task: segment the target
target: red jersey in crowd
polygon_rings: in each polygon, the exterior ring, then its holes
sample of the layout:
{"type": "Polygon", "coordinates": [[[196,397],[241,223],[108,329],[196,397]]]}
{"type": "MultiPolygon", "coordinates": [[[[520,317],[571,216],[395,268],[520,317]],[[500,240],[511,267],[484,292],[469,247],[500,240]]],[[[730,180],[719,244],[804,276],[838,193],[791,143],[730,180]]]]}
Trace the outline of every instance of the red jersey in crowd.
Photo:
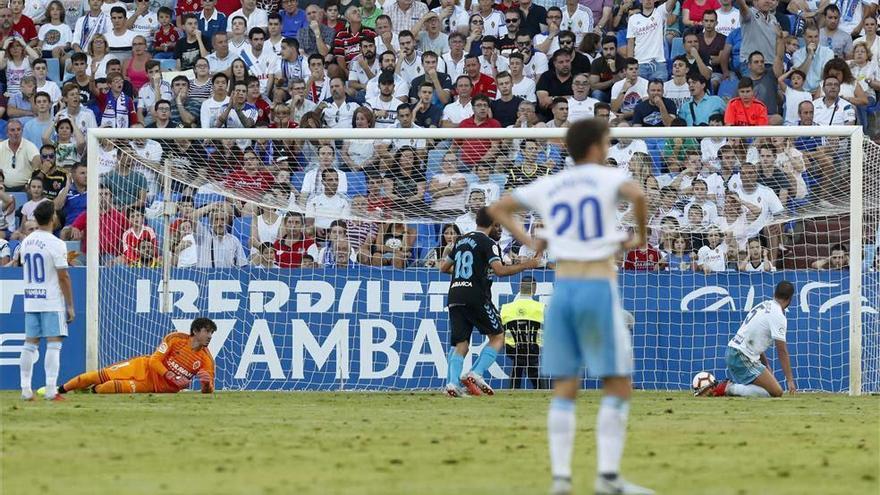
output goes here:
{"type": "MultiPolygon", "coordinates": [[[[99,243],[100,253],[115,256],[119,256],[122,252],[122,245],[121,241],[123,232],[129,228],[128,220],[119,210],[113,208],[99,215],[99,243]]],[[[82,212],[70,225],[82,232],[81,252],[85,253],[87,249],[86,238],[86,227],[87,223],[86,212],[82,212]]]]}
{"type": "Polygon", "coordinates": [[[634,249],[627,252],[626,258],[624,264],[624,269],[631,270],[639,270],[648,271],[655,270],[657,265],[661,258],[661,254],[657,249],[650,245],[648,245],[646,249],[634,249]]]}
{"type": "Polygon", "coordinates": [[[739,96],[730,100],[724,115],[724,122],[726,125],[741,126],[765,126],[769,124],[767,107],[759,99],[753,99],[751,103],[746,105],[739,96]]]}
{"type": "Polygon", "coordinates": [[[317,258],[318,250],[314,240],[310,238],[295,242],[291,245],[284,243],[280,239],[275,241],[274,245],[275,251],[276,263],[279,268],[297,268],[301,266],[304,254],[309,254],[313,259],[317,258]]]}
{"type": "Polygon", "coordinates": [[[22,14],[19,21],[13,24],[11,30],[14,32],[19,34],[28,43],[37,37],[38,33],[33,21],[28,17],[22,14]]]}
{"type": "Polygon", "coordinates": [[[142,241],[149,240],[156,243],[157,239],[157,235],[151,227],[143,225],[138,233],[131,228],[127,229],[122,236],[122,244],[123,254],[128,262],[133,262],[139,259],[139,246],[142,241]]]}
{"type": "Polygon", "coordinates": [[[274,176],[269,172],[264,170],[254,173],[250,173],[241,168],[230,173],[225,180],[225,187],[246,193],[261,193],[267,191],[274,183],[274,176]]]}
{"type": "Polygon", "coordinates": [[[173,51],[177,42],[181,37],[180,32],[171,25],[170,24],[166,30],[160,27],[154,34],[154,46],[163,51],[173,51]]]}
{"type": "MultiPolygon", "coordinates": [[[[461,161],[469,165],[475,165],[483,159],[492,144],[492,140],[474,139],[465,139],[457,142],[461,149],[461,161]]],[[[477,124],[474,117],[470,117],[463,120],[459,123],[459,128],[498,128],[503,127],[496,119],[490,118],[480,124],[477,124]]]]}
{"type": "Polygon", "coordinates": [[[497,92],[497,88],[495,80],[486,74],[480,73],[480,76],[478,80],[474,82],[472,97],[482,94],[486,96],[491,100],[495,100],[497,92]]]}
{"type": "Polygon", "coordinates": [[[358,32],[352,32],[346,29],[337,32],[334,42],[333,52],[335,56],[344,56],[346,62],[349,62],[360,54],[360,41],[362,37],[375,39],[376,35],[375,32],[367,28],[363,28],[358,32]]]}

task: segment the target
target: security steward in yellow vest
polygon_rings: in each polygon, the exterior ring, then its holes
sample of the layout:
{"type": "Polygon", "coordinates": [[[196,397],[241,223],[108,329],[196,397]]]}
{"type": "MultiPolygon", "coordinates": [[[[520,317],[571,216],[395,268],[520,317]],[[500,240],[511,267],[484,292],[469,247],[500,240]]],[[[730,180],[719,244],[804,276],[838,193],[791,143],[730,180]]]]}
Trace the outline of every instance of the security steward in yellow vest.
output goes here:
{"type": "Polygon", "coordinates": [[[523,388],[523,378],[527,376],[533,388],[538,389],[549,388],[549,380],[539,378],[539,364],[540,350],[542,343],[542,329],[544,318],[544,304],[534,299],[536,284],[534,278],[528,275],[521,278],[519,293],[513,301],[502,306],[500,311],[502,323],[505,330],[505,344],[507,356],[513,360],[513,370],[511,376],[511,388],[516,389],[523,388]]]}

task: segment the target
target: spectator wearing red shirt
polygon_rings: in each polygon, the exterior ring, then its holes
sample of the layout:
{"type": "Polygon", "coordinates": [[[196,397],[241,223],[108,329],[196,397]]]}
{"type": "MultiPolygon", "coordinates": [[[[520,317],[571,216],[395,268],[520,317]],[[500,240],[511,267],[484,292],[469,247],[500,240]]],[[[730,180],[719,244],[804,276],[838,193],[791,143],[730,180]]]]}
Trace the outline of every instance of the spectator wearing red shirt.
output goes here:
{"type": "Polygon", "coordinates": [[[624,269],[627,270],[653,271],[657,269],[658,264],[661,259],[661,254],[656,248],[648,244],[646,248],[642,249],[634,249],[627,252],[626,258],[624,264],[624,269]]]}
{"type": "Polygon", "coordinates": [[[318,258],[318,248],[313,238],[307,238],[304,229],[304,220],[302,214],[297,212],[290,212],[284,216],[279,233],[279,238],[274,243],[276,265],[280,268],[299,268],[302,264],[304,255],[308,254],[313,260],[318,258]]]}
{"type": "MultiPolygon", "coordinates": [[[[468,139],[456,141],[455,146],[461,149],[461,159],[463,163],[473,166],[480,162],[486,162],[493,161],[498,148],[499,140],[468,139]]],[[[472,104],[474,115],[461,121],[458,128],[498,128],[502,127],[500,123],[489,115],[490,111],[490,99],[485,94],[475,96],[472,100],[472,104]]]]}
{"type": "Polygon", "coordinates": [[[370,29],[363,26],[361,19],[360,8],[349,6],[345,14],[348,24],[347,28],[337,32],[334,40],[333,53],[337,64],[346,71],[349,66],[349,63],[360,54],[360,41],[363,39],[375,39],[376,33],[370,29]]]}
{"type": "Polygon", "coordinates": [[[684,0],[681,6],[682,10],[682,23],[688,28],[701,27],[704,13],[708,10],[717,10],[722,7],[718,0],[684,0]]]}
{"type": "MultiPolygon", "coordinates": [[[[116,259],[122,252],[122,235],[129,227],[128,222],[123,214],[113,206],[113,200],[112,191],[102,183],[99,188],[99,249],[103,263],[108,259],[116,259]]],[[[84,254],[87,250],[86,235],[87,218],[85,210],[67,227],[62,229],[61,236],[62,240],[81,240],[81,250],[84,254]]]]}
{"type": "Polygon", "coordinates": [[[181,36],[180,32],[171,22],[172,9],[166,7],[161,7],[158,11],[158,17],[160,25],[154,34],[153,39],[153,45],[156,59],[173,59],[175,47],[181,36]]]}
{"type": "Polygon", "coordinates": [[[738,96],[730,100],[726,109],[724,116],[724,124],[730,126],[767,126],[769,122],[767,107],[759,100],[755,98],[753,83],[751,78],[741,78],[738,84],[738,96]]]}
{"type": "Polygon", "coordinates": [[[255,125],[268,125],[270,120],[271,108],[268,102],[262,97],[260,81],[255,76],[249,76],[246,78],[247,90],[247,94],[246,101],[256,107],[258,112],[255,125]]]}
{"type": "Polygon", "coordinates": [[[35,26],[33,20],[27,16],[22,14],[25,3],[24,0],[10,0],[9,7],[12,13],[12,31],[20,35],[28,44],[35,45],[32,41],[36,40],[38,34],[35,26]]]}
{"type": "Polygon", "coordinates": [[[236,190],[254,199],[260,198],[264,192],[268,191],[275,182],[273,175],[263,167],[259,157],[255,151],[249,147],[243,153],[243,166],[227,175],[225,182],[225,187],[236,190]]]}
{"type": "Polygon", "coordinates": [[[123,257],[125,262],[130,263],[137,261],[139,257],[140,244],[145,241],[149,241],[156,242],[157,236],[154,229],[145,224],[144,214],[139,208],[133,207],[128,207],[127,212],[128,221],[130,226],[122,235],[122,241],[123,257]]]}
{"type": "MultiPolygon", "coordinates": [[[[202,7],[201,0],[178,0],[175,9],[178,28],[183,29],[183,16],[186,14],[192,14],[196,16],[197,19],[201,13],[202,7]]],[[[220,5],[214,6],[220,11],[220,5]]]]}
{"type": "Polygon", "coordinates": [[[484,95],[488,97],[490,101],[495,99],[497,92],[497,88],[495,80],[491,77],[485,74],[480,72],[481,64],[477,55],[470,54],[465,57],[465,72],[470,78],[474,85],[472,94],[473,96],[484,95]]]}

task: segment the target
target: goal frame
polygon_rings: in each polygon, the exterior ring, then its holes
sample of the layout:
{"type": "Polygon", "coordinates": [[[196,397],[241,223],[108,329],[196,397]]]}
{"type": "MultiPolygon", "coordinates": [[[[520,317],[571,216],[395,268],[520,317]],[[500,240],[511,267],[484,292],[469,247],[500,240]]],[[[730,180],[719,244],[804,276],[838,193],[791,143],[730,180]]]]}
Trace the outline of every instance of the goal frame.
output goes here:
{"type": "MultiPolygon", "coordinates": [[[[211,129],[194,128],[157,129],[137,128],[133,129],[93,128],[87,133],[87,190],[94,193],[87,195],[87,205],[86,370],[98,369],[99,317],[99,196],[96,192],[100,183],[98,167],[100,139],[153,139],[326,139],[331,140],[354,139],[518,139],[526,138],[545,139],[564,139],[566,128],[425,129],[374,128],[368,129],[211,129]]],[[[850,193],[849,294],[849,395],[862,395],[862,316],[863,200],[864,134],[861,126],[759,126],[755,127],[698,127],[654,128],[632,127],[611,129],[611,137],[633,139],[668,138],[674,132],[677,137],[689,138],[722,137],[752,138],[757,137],[841,137],[850,139],[850,193]]]]}

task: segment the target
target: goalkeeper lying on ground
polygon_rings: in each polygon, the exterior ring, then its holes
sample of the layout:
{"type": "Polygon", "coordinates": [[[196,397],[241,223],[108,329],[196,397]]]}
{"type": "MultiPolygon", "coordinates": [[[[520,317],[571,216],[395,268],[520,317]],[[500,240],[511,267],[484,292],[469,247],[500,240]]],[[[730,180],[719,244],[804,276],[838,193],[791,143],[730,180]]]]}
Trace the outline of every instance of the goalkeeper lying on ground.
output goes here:
{"type": "Polygon", "coordinates": [[[59,393],[91,388],[93,392],[106,394],[121,393],[175,393],[189,387],[194,377],[199,379],[202,393],[211,393],[214,389],[214,361],[208,350],[208,345],[217,327],[213,321],[207,318],[197,318],[191,323],[190,334],[175,332],[167,335],[152,355],[136,357],[96,371],[87,372],[77,376],[58,388],[59,393]]]}

